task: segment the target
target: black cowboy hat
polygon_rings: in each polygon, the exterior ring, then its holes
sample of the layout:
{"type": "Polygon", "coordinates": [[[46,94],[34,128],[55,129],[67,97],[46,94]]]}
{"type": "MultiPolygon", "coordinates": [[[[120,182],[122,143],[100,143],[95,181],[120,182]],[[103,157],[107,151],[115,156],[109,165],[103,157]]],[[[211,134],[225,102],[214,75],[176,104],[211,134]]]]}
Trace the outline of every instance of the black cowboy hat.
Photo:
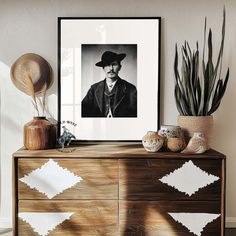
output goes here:
{"type": "Polygon", "coordinates": [[[126,54],[119,54],[109,51],[105,51],[102,56],[101,59],[101,61],[97,62],[95,65],[99,67],[103,67],[110,64],[111,63],[115,61],[118,61],[119,62],[123,60],[126,56],[126,54]]]}

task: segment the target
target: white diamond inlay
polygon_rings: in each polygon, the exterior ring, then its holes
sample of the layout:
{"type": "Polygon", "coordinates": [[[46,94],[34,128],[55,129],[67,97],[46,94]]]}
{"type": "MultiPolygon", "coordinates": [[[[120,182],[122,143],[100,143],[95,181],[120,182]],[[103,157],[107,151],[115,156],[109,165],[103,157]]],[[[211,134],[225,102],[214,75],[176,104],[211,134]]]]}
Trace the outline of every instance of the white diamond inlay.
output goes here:
{"type": "Polygon", "coordinates": [[[54,230],[56,226],[57,226],[66,220],[67,220],[75,213],[71,212],[42,212],[44,213],[38,212],[21,212],[23,213],[19,213],[19,217],[31,226],[35,232],[39,234],[40,236],[44,236],[48,235],[49,231],[50,231],[54,230]]]}
{"type": "Polygon", "coordinates": [[[174,220],[180,223],[187,228],[192,233],[197,236],[201,236],[202,231],[203,233],[203,228],[208,224],[216,219],[221,215],[219,214],[200,213],[168,213],[174,220]]]}
{"type": "Polygon", "coordinates": [[[199,189],[203,188],[212,183],[220,179],[218,178],[220,177],[215,176],[204,171],[195,165],[194,165],[192,161],[191,160],[183,164],[183,166],[164,176],[160,179],[159,180],[164,183],[168,185],[173,187],[179,191],[184,193],[190,196],[197,192],[199,189]]]}
{"type": "Polygon", "coordinates": [[[76,176],[76,175],[65,168],[60,167],[56,162],[51,159],[49,161],[39,168],[26,175],[22,178],[20,180],[29,186],[36,189],[40,192],[44,194],[50,199],[67,189],[73,186],[77,183],[81,181],[83,179],[79,176],[76,176]]]}

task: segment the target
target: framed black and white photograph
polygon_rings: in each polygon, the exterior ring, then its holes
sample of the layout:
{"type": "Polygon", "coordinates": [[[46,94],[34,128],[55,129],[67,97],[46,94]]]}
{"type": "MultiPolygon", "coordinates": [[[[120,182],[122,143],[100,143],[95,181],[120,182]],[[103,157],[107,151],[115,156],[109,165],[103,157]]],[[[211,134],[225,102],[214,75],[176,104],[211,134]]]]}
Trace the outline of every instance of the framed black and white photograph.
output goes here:
{"type": "Polygon", "coordinates": [[[159,123],[159,103],[160,51],[160,17],[138,18],[67,18],[62,17],[58,19],[58,61],[59,89],[58,114],[59,120],[62,124],[66,122],[74,125],[69,126],[70,131],[74,134],[77,140],[124,141],[133,141],[140,140],[148,130],[158,131],[159,123]]]}

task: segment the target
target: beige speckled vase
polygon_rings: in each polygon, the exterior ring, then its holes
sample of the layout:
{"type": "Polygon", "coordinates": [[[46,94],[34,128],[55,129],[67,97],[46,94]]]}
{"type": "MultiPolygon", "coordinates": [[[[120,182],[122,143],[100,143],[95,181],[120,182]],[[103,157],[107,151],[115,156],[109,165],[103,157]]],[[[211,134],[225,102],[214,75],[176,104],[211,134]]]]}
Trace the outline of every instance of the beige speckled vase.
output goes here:
{"type": "Polygon", "coordinates": [[[156,152],[162,147],[164,140],[164,138],[162,136],[158,135],[158,132],[152,131],[147,131],[146,135],[142,138],[142,143],[146,151],[151,152],[156,152]]]}
{"type": "Polygon", "coordinates": [[[206,138],[207,142],[208,150],[211,146],[213,135],[213,116],[178,116],[177,124],[180,126],[184,133],[184,135],[187,141],[192,137],[195,132],[200,132],[204,134],[206,138]]]}

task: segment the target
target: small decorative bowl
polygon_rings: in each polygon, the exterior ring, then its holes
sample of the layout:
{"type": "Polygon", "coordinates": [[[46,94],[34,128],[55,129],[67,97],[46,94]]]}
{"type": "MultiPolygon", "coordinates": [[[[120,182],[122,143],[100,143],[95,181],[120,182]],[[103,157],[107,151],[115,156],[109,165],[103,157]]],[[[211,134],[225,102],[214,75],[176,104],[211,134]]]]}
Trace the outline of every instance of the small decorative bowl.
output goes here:
{"type": "Polygon", "coordinates": [[[157,152],[162,146],[164,142],[164,138],[162,136],[158,135],[158,132],[152,131],[148,131],[144,137],[143,136],[142,143],[146,151],[151,152],[157,152]]]}
{"type": "Polygon", "coordinates": [[[164,125],[160,127],[162,128],[158,131],[158,134],[162,136],[167,138],[168,139],[170,137],[180,137],[181,135],[181,130],[180,126],[168,125],[164,125]]]}

